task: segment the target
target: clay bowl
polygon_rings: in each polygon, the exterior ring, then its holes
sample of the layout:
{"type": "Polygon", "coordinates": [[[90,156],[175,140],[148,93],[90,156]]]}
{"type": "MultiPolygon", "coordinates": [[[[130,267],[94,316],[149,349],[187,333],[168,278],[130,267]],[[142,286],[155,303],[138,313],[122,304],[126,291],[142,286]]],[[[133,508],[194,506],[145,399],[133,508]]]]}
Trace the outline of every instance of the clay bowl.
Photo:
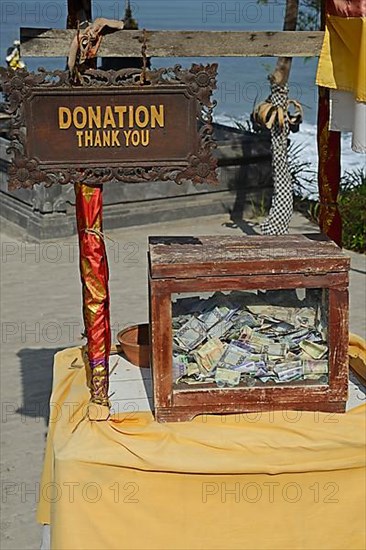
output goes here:
{"type": "Polygon", "coordinates": [[[148,323],[130,326],[119,332],[117,336],[118,341],[122,350],[129,362],[139,367],[146,368],[150,368],[150,350],[149,327],[148,323]]]}

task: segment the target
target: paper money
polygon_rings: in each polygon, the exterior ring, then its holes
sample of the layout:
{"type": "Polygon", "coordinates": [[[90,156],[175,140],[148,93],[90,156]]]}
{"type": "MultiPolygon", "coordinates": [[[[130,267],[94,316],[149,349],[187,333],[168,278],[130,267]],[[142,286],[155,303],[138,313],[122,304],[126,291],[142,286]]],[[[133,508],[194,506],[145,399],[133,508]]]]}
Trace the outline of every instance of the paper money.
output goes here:
{"type": "Polygon", "coordinates": [[[231,369],[223,367],[217,367],[215,375],[215,381],[218,386],[228,386],[232,387],[237,386],[240,382],[240,373],[231,369]]]}
{"type": "Polygon", "coordinates": [[[187,315],[179,315],[181,316],[173,317],[172,324],[173,331],[174,330],[178,330],[191,319],[191,316],[187,315]]]}
{"type": "Polygon", "coordinates": [[[223,309],[218,308],[220,307],[215,307],[213,310],[206,312],[202,314],[198,317],[204,324],[207,329],[209,329],[217,323],[221,321],[229,311],[227,308],[223,309]]]}
{"type": "Polygon", "coordinates": [[[315,326],[316,316],[316,309],[303,307],[305,308],[290,307],[271,305],[248,305],[247,307],[250,312],[256,315],[270,319],[274,321],[282,321],[295,326],[298,326],[302,324],[306,326],[315,326]]]}
{"type": "Polygon", "coordinates": [[[216,378],[210,377],[199,379],[185,377],[181,379],[181,383],[182,382],[188,385],[194,385],[207,384],[214,383],[216,378]]]}
{"type": "Polygon", "coordinates": [[[299,378],[303,376],[303,368],[300,361],[292,361],[294,362],[283,363],[279,364],[274,367],[274,371],[278,377],[278,381],[287,382],[299,378]]]}
{"type": "Polygon", "coordinates": [[[254,353],[263,354],[276,357],[277,356],[281,357],[285,356],[287,352],[289,347],[286,342],[276,342],[253,331],[248,333],[251,329],[246,328],[239,339],[243,339],[244,344],[249,345],[251,349],[254,353]]]}
{"type": "Polygon", "coordinates": [[[287,382],[299,379],[303,376],[303,371],[301,366],[296,367],[288,368],[287,369],[277,372],[278,380],[281,382],[287,382]]]}
{"type": "Polygon", "coordinates": [[[186,374],[188,359],[186,355],[184,355],[180,354],[180,355],[173,356],[173,381],[174,383],[186,374]]]}
{"type": "Polygon", "coordinates": [[[193,353],[195,359],[198,365],[207,371],[209,371],[213,369],[224,352],[225,346],[220,339],[216,338],[212,338],[202,345],[198,350],[193,353]]]}
{"type": "Polygon", "coordinates": [[[271,326],[271,329],[276,333],[283,334],[287,334],[294,330],[295,330],[295,326],[285,321],[281,321],[277,323],[276,323],[271,326]]]}
{"type": "Polygon", "coordinates": [[[208,338],[222,338],[226,336],[227,331],[231,328],[233,323],[230,319],[223,319],[223,320],[215,325],[209,330],[207,334],[208,338]]]}
{"type": "Polygon", "coordinates": [[[326,345],[320,344],[308,340],[304,340],[299,343],[300,348],[314,359],[320,359],[324,357],[328,350],[328,348],[326,345]]]}
{"type": "Polygon", "coordinates": [[[300,367],[302,366],[302,362],[299,360],[295,360],[297,361],[285,362],[279,363],[275,365],[274,369],[273,369],[275,373],[282,372],[280,371],[286,370],[289,368],[295,368],[300,367]]]}
{"type": "Polygon", "coordinates": [[[192,317],[185,325],[176,332],[174,338],[177,343],[182,349],[186,351],[190,351],[194,349],[201,343],[206,339],[206,331],[204,325],[196,318],[192,317]]]}
{"type": "Polygon", "coordinates": [[[231,342],[226,348],[218,363],[218,367],[233,367],[245,364],[247,354],[245,350],[234,342],[231,342]]]}
{"type": "Polygon", "coordinates": [[[204,324],[208,330],[209,329],[219,322],[226,318],[229,319],[235,312],[236,308],[230,301],[228,297],[220,293],[216,293],[215,295],[208,299],[202,312],[198,317],[204,324]]]}
{"type": "Polygon", "coordinates": [[[244,363],[240,365],[236,365],[232,367],[236,372],[243,373],[248,373],[248,374],[257,372],[258,368],[258,364],[254,361],[245,361],[244,363]]]}
{"type": "Polygon", "coordinates": [[[229,375],[236,381],[238,374],[243,384],[252,385],[274,381],[278,384],[291,382],[298,379],[307,380],[311,383],[326,383],[328,370],[326,337],[327,329],[327,309],[324,304],[318,303],[323,294],[307,290],[302,297],[293,291],[270,291],[244,292],[237,291],[226,294],[222,292],[216,292],[208,298],[190,297],[177,299],[172,305],[173,315],[173,377],[176,382],[190,384],[214,383],[220,387],[229,386],[225,378],[226,370],[235,373],[229,375]],[[226,369],[216,378],[216,374],[218,369],[226,369]]]}
{"type": "Polygon", "coordinates": [[[245,341],[239,340],[233,340],[232,343],[239,347],[248,354],[250,354],[254,356],[250,359],[253,360],[261,360],[262,358],[259,351],[259,347],[245,341]]]}
{"type": "Polygon", "coordinates": [[[247,326],[252,328],[254,327],[258,327],[261,325],[261,321],[257,319],[249,312],[244,310],[244,311],[235,312],[232,318],[233,321],[235,326],[241,326],[239,327],[247,326]]]}
{"type": "Polygon", "coordinates": [[[326,360],[303,360],[302,362],[304,375],[313,374],[327,374],[328,372],[328,361],[326,360]]]}
{"type": "Polygon", "coordinates": [[[248,305],[247,308],[252,314],[271,319],[279,321],[284,321],[293,324],[295,323],[296,316],[298,312],[298,308],[290,307],[266,305],[248,305]]]}
{"type": "Polygon", "coordinates": [[[285,355],[288,350],[288,345],[284,342],[274,342],[273,339],[267,337],[253,330],[248,327],[245,327],[242,333],[240,338],[246,343],[248,343],[256,349],[258,353],[266,353],[269,355],[277,356],[281,356],[285,355]]]}
{"type": "Polygon", "coordinates": [[[186,373],[188,377],[196,376],[200,375],[200,369],[197,363],[195,363],[191,362],[187,364],[186,373]]]}
{"type": "Polygon", "coordinates": [[[312,327],[316,326],[317,322],[317,313],[316,309],[307,307],[304,308],[300,308],[302,309],[297,313],[296,318],[297,322],[302,326],[307,327],[312,327]]]}
{"type": "Polygon", "coordinates": [[[290,345],[293,344],[297,344],[302,340],[306,338],[309,334],[309,329],[305,328],[300,328],[302,329],[297,329],[286,334],[282,337],[284,341],[290,345]]]}

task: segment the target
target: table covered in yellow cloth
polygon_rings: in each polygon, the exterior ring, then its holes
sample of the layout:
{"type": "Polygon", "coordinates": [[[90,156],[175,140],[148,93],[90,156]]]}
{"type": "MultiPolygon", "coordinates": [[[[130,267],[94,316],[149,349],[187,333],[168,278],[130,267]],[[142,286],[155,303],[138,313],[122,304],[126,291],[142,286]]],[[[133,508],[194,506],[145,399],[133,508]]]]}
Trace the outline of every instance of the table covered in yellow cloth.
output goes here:
{"type": "Polygon", "coordinates": [[[51,524],[51,549],[160,549],[282,549],[360,549],[365,547],[365,406],[360,406],[343,415],[291,411],[223,416],[200,416],[188,423],[157,424],[150,413],[117,414],[105,422],[91,422],[84,418],[89,395],[81,362],[80,350],[73,348],[56,354],[50,424],[37,521],[51,524]]]}

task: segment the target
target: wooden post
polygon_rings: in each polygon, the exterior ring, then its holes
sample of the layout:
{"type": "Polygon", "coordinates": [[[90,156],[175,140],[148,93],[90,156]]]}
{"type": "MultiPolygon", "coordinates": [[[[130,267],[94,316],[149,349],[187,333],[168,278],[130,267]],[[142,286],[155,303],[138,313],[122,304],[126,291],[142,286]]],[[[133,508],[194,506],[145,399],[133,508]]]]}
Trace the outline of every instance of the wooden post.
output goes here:
{"type": "Polygon", "coordinates": [[[92,13],[91,0],[68,0],[67,28],[77,28],[78,23],[82,23],[84,21],[91,21],[92,17],[92,13]]]}
{"type": "MultiPolygon", "coordinates": [[[[75,204],[79,244],[80,266],[80,272],[83,294],[83,313],[85,332],[87,339],[87,369],[88,383],[91,394],[91,402],[94,408],[88,410],[89,418],[93,420],[106,420],[109,416],[109,401],[108,397],[109,379],[109,356],[111,344],[110,311],[109,307],[108,264],[106,251],[102,233],[102,212],[103,208],[102,195],[103,189],[102,185],[90,187],[84,184],[76,183],[75,188],[76,200],[75,204]]],[[[91,0],[68,0],[67,28],[76,28],[85,21],[91,21],[91,0]]],[[[96,59],[91,59],[89,63],[91,67],[96,67],[96,59]]]]}

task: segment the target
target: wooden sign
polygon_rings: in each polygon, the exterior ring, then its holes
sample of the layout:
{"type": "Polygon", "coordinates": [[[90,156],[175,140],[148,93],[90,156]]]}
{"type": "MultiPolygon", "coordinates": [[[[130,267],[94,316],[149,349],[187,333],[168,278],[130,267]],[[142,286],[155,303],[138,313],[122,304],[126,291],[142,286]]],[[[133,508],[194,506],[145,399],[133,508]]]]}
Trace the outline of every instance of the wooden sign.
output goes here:
{"type": "Polygon", "coordinates": [[[184,181],[217,183],[216,161],[212,155],[212,111],[215,103],[211,101],[211,95],[216,86],[217,65],[194,65],[187,71],[177,65],[172,69],[160,69],[147,72],[145,79],[141,79],[141,70],[125,69],[118,71],[88,70],[81,76],[81,86],[71,86],[67,71],[29,73],[25,70],[2,70],[3,89],[8,101],[8,110],[12,115],[11,147],[13,158],[9,173],[9,188],[29,187],[42,182],[46,184],[78,182],[98,184],[114,180],[128,182],[171,180],[180,183],[184,181]]]}

